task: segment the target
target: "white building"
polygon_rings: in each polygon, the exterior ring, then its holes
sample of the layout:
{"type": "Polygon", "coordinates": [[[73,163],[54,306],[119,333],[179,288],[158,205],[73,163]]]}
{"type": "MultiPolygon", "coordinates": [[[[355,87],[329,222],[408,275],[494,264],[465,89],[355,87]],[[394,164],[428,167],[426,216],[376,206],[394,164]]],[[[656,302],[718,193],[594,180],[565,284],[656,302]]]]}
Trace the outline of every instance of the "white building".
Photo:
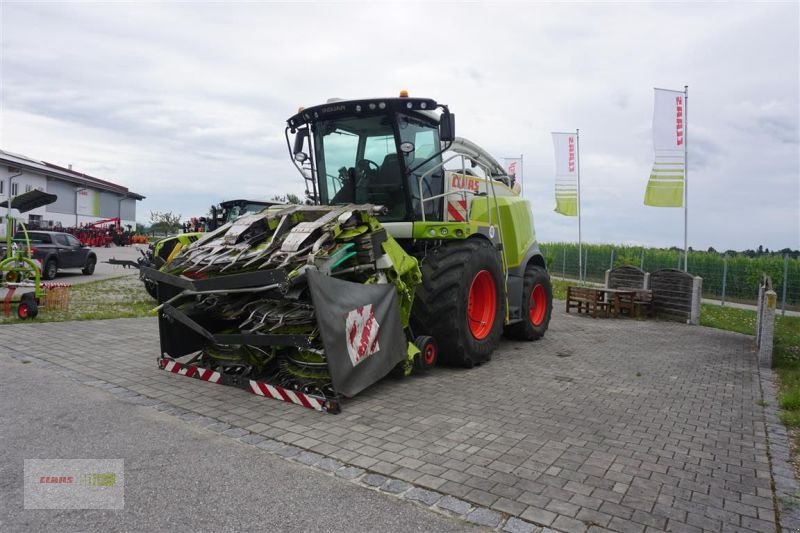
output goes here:
{"type": "MultiPolygon", "coordinates": [[[[136,202],[145,198],[127,189],[126,187],[49,163],[0,150],[0,201],[29,191],[39,189],[57,196],[56,202],[25,213],[25,223],[38,225],[43,228],[77,227],[107,219],[119,218],[122,227],[129,225],[134,228],[136,223],[136,202]]],[[[5,228],[0,226],[0,235],[5,235],[5,228]]],[[[0,216],[5,215],[5,209],[0,208],[0,216]]]]}

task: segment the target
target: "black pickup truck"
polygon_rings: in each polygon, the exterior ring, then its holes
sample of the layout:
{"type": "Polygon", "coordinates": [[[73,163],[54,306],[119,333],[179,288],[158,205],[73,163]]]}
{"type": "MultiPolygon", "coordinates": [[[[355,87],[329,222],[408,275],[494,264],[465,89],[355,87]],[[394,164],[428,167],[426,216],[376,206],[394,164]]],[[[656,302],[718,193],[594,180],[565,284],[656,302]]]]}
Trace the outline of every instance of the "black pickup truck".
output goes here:
{"type": "MultiPolygon", "coordinates": [[[[40,262],[42,266],[42,279],[49,280],[54,278],[60,269],[80,268],[85,275],[93,275],[97,261],[96,254],[87,246],[82,245],[79,240],[70,234],[58,232],[42,231],[28,231],[28,237],[32,251],[32,258],[40,262]]],[[[14,236],[13,243],[17,246],[24,248],[26,246],[24,234],[20,233],[14,236]]],[[[0,248],[0,255],[4,256],[6,251],[4,243],[0,248]]]]}

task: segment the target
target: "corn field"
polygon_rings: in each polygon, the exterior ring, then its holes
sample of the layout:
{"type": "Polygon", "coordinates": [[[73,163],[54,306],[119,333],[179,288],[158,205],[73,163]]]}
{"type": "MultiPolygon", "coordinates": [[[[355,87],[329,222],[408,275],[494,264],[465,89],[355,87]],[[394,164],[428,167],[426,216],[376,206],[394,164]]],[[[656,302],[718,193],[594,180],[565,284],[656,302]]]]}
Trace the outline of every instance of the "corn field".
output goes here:
{"type": "MultiPolygon", "coordinates": [[[[778,255],[763,255],[756,257],[738,256],[726,256],[717,252],[690,251],[688,255],[688,272],[703,279],[703,293],[705,298],[755,304],[760,276],[765,273],[772,278],[774,289],[778,297],[778,305],[789,309],[800,310],[800,259],[778,255]]],[[[598,244],[583,244],[583,258],[584,280],[602,283],[607,269],[625,265],[638,267],[648,273],[663,268],[683,268],[683,252],[679,250],[598,244]]],[[[579,279],[578,243],[547,243],[540,246],[552,276],[579,279]]]]}

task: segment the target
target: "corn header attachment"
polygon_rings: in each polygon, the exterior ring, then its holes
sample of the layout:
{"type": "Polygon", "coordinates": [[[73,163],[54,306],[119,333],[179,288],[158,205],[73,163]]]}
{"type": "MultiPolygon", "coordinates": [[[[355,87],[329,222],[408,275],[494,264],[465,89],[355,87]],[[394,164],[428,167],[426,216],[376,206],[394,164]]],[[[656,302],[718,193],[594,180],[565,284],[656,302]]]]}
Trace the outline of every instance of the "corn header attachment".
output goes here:
{"type": "Polygon", "coordinates": [[[423,370],[435,364],[436,347],[431,338],[411,339],[408,327],[415,289],[422,279],[416,259],[404,251],[375,218],[384,209],[371,205],[339,206],[273,206],[258,214],[246,215],[207,234],[182,251],[162,270],[146,269],[145,275],[158,284],[159,322],[162,355],[158,363],[162,369],[208,381],[237,386],[259,394],[330,412],[338,412],[340,398],[354,395],[391,372],[407,376],[415,367],[423,370]]]}

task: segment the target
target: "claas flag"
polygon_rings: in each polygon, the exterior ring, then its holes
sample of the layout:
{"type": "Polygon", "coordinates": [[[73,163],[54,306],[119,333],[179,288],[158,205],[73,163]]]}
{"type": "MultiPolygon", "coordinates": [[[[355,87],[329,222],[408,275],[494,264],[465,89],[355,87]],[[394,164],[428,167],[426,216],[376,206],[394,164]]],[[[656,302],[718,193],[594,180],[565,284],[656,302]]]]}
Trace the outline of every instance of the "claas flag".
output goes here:
{"type": "Polygon", "coordinates": [[[644,204],[657,207],[682,207],[684,196],[685,164],[685,92],[655,88],[655,100],[653,124],[653,138],[655,159],[646,190],[644,204]]]}
{"type": "Polygon", "coordinates": [[[556,168],[555,183],[555,197],[556,203],[555,212],[568,216],[578,216],[578,194],[577,137],[577,133],[557,133],[552,133],[554,143],[556,168]]]}

